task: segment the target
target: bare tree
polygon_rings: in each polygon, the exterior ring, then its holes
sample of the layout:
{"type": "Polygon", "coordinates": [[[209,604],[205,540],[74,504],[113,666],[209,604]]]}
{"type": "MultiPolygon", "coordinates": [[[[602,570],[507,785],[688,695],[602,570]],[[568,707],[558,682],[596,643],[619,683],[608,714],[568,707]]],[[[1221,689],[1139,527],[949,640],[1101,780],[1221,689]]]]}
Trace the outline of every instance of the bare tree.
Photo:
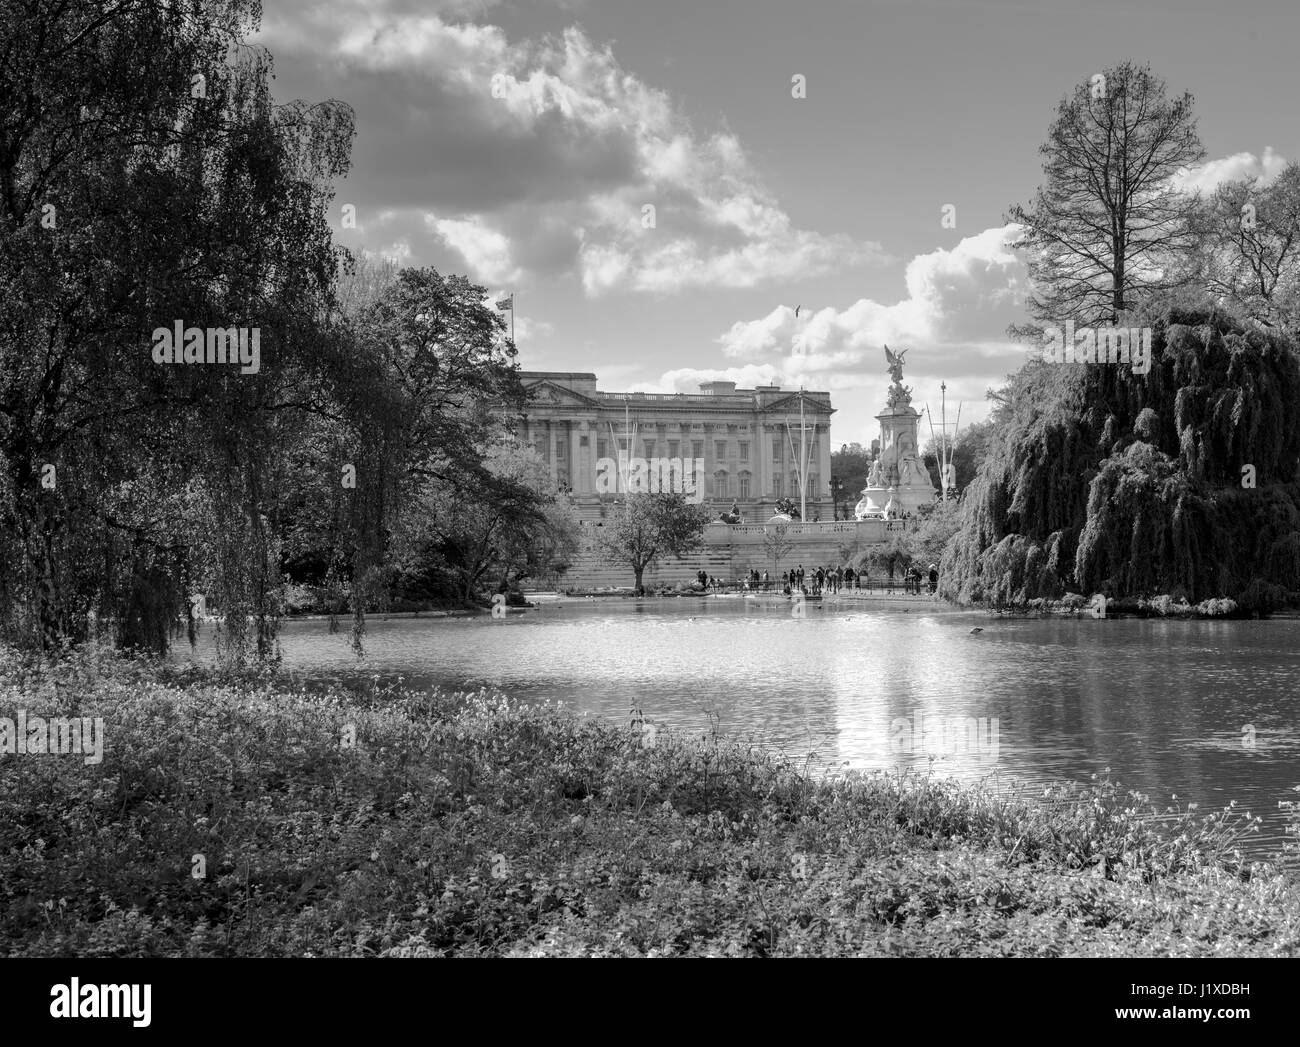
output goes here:
{"type": "Polygon", "coordinates": [[[1195,242],[1189,223],[1196,197],[1179,189],[1174,175],[1203,158],[1204,152],[1196,132],[1190,92],[1169,100],[1165,84],[1145,67],[1126,62],[1093,76],[1062,100],[1047,142],[1040,147],[1046,178],[1031,207],[1013,206],[1006,219],[1024,227],[1015,246],[1028,251],[1032,291],[1027,305],[1035,324],[1011,329],[1024,337],[1068,318],[1082,324],[1114,323],[1140,293],[1169,289],[1180,281],[1177,264],[1195,242]]]}
{"type": "Polygon", "coordinates": [[[779,577],[779,562],[794,548],[795,542],[789,532],[789,524],[779,523],[765,528],[764,532],[763,543],[766,552],[771,556],[773,564],[773,578],[779,577]]]}

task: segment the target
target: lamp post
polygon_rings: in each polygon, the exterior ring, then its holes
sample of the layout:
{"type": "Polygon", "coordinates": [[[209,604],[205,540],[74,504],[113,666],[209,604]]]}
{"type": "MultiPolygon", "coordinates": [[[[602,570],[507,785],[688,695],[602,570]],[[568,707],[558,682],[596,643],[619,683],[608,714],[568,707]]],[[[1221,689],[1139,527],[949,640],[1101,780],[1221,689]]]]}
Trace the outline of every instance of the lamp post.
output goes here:
{"type": "Polygon", "coordinates": [[[839,507],[843,486],[842,479],[833,476],[831,479],[831,488],[833,499],[833,512],[835,521],[839,521],[839,507]]]}

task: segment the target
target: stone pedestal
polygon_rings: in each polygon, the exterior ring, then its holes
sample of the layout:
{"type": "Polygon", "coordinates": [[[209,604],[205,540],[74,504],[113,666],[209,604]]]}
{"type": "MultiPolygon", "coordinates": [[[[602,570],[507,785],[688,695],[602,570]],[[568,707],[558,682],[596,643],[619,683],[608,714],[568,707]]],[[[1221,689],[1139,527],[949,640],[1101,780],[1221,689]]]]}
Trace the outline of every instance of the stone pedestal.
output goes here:
{"type": "Polygon", "coordinates": [[[927,469],[921,459],[917,434],[920,415],[904,398],[891,395],[891,405],[876,416],[881,426],[880,453],[870,472],[867,485],[855,510],[856,518],[901,516],[905,513],[916,515],[920,507],[932,505],[937,493],[927,469]]]}

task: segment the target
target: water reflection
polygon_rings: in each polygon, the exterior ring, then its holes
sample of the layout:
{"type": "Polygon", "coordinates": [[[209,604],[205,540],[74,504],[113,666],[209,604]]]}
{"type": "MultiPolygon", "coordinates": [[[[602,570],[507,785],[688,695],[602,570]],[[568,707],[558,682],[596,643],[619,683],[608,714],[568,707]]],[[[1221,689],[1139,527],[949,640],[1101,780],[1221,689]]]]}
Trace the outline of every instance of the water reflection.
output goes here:
{"type": "Polygon", "coordinates": [[[793,619],[786,603],[717,599],[556,601],[505,619],[373,620],[368,624],[366,659],[356,662],[345,630],[331,636],[324,622],[288,623],[280,636],[285,666],[309,677],[403,676],[408,683],[463,687],[495,686],[526,700],[559,700],[574,709],[622,722],[634,705],[662,727],[704,732],[715,719],[721,729],[802,756],[814,750],[824,766],[930,770],[963,778],[1012,777],[1031,782],[1088,778],[1108,767],[1123,785],[1149,794],[1155,803],[1198,802],[1206,812],[1233,800],[1266,820],[1249,850],[1258,854],[1277,849],[1283,837],[1278,804],[1300,780],[1300,738],[1290,704],[1298,667],[1297,622],[1194,622],[1107,620],[995,620],[948,613],[872,613],[860,607],[810,606],[806,619],[793,619]],[[972,718],[998,719],[997,761],[978,751],[901,751],[895,722],[917,718],[931,726],[972,718]]]}

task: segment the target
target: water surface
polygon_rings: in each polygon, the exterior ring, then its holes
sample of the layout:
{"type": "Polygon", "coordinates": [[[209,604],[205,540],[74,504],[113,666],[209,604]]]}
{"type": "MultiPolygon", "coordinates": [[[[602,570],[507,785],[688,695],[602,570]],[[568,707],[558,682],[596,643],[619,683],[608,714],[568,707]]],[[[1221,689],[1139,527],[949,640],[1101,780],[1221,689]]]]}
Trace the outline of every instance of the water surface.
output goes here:
{"type": "Polygon", "coordinates": [[[1258,856],[1279,848],[1284,824],[1277,806],[1300,781],[1300,745],[1295,692],[1300,673],[1300,621],[1038,620],[810,604],[805,619],[794,619],[786,602],[715,598],[543,600],[537,608],[503,618],[369,619],[364,660],[357,662],[344,627],[332,636],[325,621],[287,622],[279,636],[285,667],[313,679],[381,677],[459,689],[495,686],[523,700],[558,701],[577,711],[624,723],[634,705],[661,728],[706,731],[714,721],[729,736],[751,736],[800,757],[814,751],[822,765],[861,769],[913,769],[968,779],[990,776],[1040,783],[1064,779],[1085,781],[1103,771],[1161,805],[1199,803],[1202,814],[1233,801],[1266,820],[1247,850],[1258,856]],[[985,720],[978,748],[972,736],[941,731],[972,719],[985,720]]]}

